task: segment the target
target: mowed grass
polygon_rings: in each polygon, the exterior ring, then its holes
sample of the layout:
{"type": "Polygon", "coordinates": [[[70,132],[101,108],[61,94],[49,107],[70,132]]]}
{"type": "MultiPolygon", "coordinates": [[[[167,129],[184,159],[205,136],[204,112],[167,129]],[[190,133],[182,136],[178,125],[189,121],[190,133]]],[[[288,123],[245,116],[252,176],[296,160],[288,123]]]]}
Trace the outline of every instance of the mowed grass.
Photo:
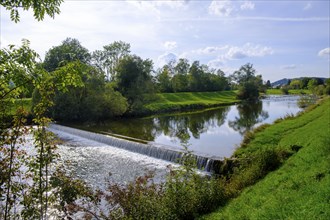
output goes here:
{"type": "MultiPolygon", "coordinates": [[[[295,95],[308,94],[312,94],[310,90],[305,89],[299,90],[300,89],[296,90],[289,90],[288,93],[290,95],[295,95]]],[[[281,89],[268,89],[267,88],[266,95],[283,95],[283,93],[281,89]]]]}
{"type": "Polygon", "coordinates": [[[270,173],[263,179],[251,186],[244,189],[242,193],[236,198],[230,201],[225,207],[222,207],[217,211],[201,218],[204,219],[279,219],[330,219],[330,100],[328,97],[324,102],[314,109],[295,118],[288,118],[266,128],[262,131],[255,134],[250,143],[245,147],[239,149],[236,153],[236,157],[241,157],[245,154],[271,148],[288,149],[295,147],[301,147],[300,150],[283,163],[279,169],[270,173]]]}
{"type": "Polygon", "coordinates": [[[193,109],[211,107],[223,105],[228,105],[233,104],[239,102],[236,98],[236,91],[222,91],[220,92],[192,92],[170,93],[160,93],[156,94],[156,98],[151,102],[144,106],[147,111],[156,113],[159,112],[177,111],[187,109],[193,109]]]}

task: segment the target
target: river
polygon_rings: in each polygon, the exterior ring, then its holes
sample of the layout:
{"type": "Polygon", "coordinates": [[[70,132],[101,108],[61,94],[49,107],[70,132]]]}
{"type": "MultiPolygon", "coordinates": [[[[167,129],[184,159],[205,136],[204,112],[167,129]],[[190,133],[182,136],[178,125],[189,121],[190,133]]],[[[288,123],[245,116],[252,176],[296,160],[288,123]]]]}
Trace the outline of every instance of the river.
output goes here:
{"type": "MultiPolygon", "coordinates": [[[[188,146],[195,154],[211,157],[230,157],[242,140],[244,133],[261,124],[270,123],[279,118],[287,115],[296,114],[301,110],[297,105],[298,96],[268,96],[260,102],[221,107],[202,111],[159,115],[141,118],[133,118],[104,122],[100,124],[91,126],[73,125],[82,129],[118,136],[119,135],[138,139],[143,142],[155,143],[162,146],[181,149],[183,145],[188,146]]],[[[166,173],[166,167],[170,164],[175,165],[167,161],[162,160],[131,152],[77,136],[68,134],[64,132],[57,131],[57,134],[66,141],[59,146],[59,151],[63,159],[71,161],[69,168],[76,176],[85,180],[90,184],[94,186],[104,185],[107,180],[123,183],[134,180],[137,176],[142,175],[148,170],[155,170],[157,180],[163,179],[166,173]]]]}

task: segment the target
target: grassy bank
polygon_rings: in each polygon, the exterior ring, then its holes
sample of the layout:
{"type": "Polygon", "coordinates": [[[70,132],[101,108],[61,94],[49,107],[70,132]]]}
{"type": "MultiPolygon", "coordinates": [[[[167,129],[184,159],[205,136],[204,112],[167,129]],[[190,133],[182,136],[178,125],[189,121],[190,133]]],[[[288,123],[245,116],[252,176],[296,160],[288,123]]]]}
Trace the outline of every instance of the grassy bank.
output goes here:
{"type": "Polygon", "coordinates": [[[197,109],[225,105],[230,105],[239,102],[236,98],[236,91],[222,91],[220,92],[193,92],[171,93],[158,93],[153,101],[149,103],[144,106],[146,113],[160,113],[177,111],[193,109],[197,109]]]}
{"type": "MultiPolygon", "coordinates": [[[[245,188],[241,194],[235,199],[231,200],[226,206],[211,214],[203,217],[202,219],[315,219],[330,219],[330,136],[330,101],[328,97],[323,103],[314,109],[296,118],[289,118],[285,120],[278,120],[276,124],[265,128],[263,131],[253,134],[248,135],[245,139],[245,146],[236,151],[235,156],[239,158],[246,158],[271,149],[276,149],[277,152],[284,152],[297,151],[275,171],[269,173],[266,177],[250,187],[245,188]]],[[[243,182],[252,175],[253,177],[252,169],[248,169],[239,176],[232,178],[231,185],[237,188],[237,184],[243,182]]],[[[257,168],[253,171],[257,175],[257,168]]]]}
{"type": "MultiPolygon", "coordinates": [[[[289,90],[288,93],[290,95],[295,95],[308,94],[312,94],[310,90],[304,89],[299,90],[299,89],[297,90],[289,90]]],[[[283,93],[281,89],[269,89],[266,91],[266,95],[283,95],[283,93]]]]}

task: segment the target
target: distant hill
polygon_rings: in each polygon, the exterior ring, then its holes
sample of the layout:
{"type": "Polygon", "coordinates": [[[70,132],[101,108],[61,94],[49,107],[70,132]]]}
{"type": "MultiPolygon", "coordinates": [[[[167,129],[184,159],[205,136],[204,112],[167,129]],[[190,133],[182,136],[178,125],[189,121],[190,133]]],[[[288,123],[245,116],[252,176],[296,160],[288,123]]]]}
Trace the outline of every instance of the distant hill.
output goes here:
{"type": "Polygon", "coordinates": [[[290,79],[284,78],[282,79],[271,83],[271,85],[273,88],[276,87],[280,87],[288,84],[288,83],[290,79]]]}
{"type": "Polygon", "coordinates": [[[285,78],[282,79],[271,83],[271,85],[273,88],[276,87],[280,87],[288,84],[289,82],[290,81],[295,80],[299,79],[297,80],[302,80],[304,78],[315,79],[319,81],[322,81],[324,83],[327,78],[321,77],[302,77],[298,78],[293,78],[289,79],[285,78]]]}

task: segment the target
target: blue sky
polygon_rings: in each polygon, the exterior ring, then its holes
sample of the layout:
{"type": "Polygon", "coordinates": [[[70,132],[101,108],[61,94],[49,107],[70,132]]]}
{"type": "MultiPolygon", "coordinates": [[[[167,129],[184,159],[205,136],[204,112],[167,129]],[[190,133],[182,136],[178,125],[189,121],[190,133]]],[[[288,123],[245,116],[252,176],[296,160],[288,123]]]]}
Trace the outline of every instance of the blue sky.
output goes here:
{"type": "Polygon", "coordinates": [[[263,75],[264,80],[274,81],[283,78],[290,78],[304,76],[312,76],[329,77],[330,71],[330,39],[329,1],[199,1],[79,1],[70,0],[63,3],[60,8],[62,12],[53,19],[48,17],[39,23],[33,17],[31,11],[21,11],[21,21],[16,24],[10,20],[9,13],[1,6],[1,48],[11,44],[20,44],[22,37],[30,40],[32,48],[38,52],[43,60],[46,51],[53,46],[57,46],[67,37],[77,38],[91,52],[115,41],[121,40],[131,44],[132,53],[154,60],[155,68],[164,64],[170,59],[187,58],[190,62],[197,60],[214,68],[221,68],[226,74],[230,74],[241,66],[249,62],[253,64],[259,74],[263,75]]]}

